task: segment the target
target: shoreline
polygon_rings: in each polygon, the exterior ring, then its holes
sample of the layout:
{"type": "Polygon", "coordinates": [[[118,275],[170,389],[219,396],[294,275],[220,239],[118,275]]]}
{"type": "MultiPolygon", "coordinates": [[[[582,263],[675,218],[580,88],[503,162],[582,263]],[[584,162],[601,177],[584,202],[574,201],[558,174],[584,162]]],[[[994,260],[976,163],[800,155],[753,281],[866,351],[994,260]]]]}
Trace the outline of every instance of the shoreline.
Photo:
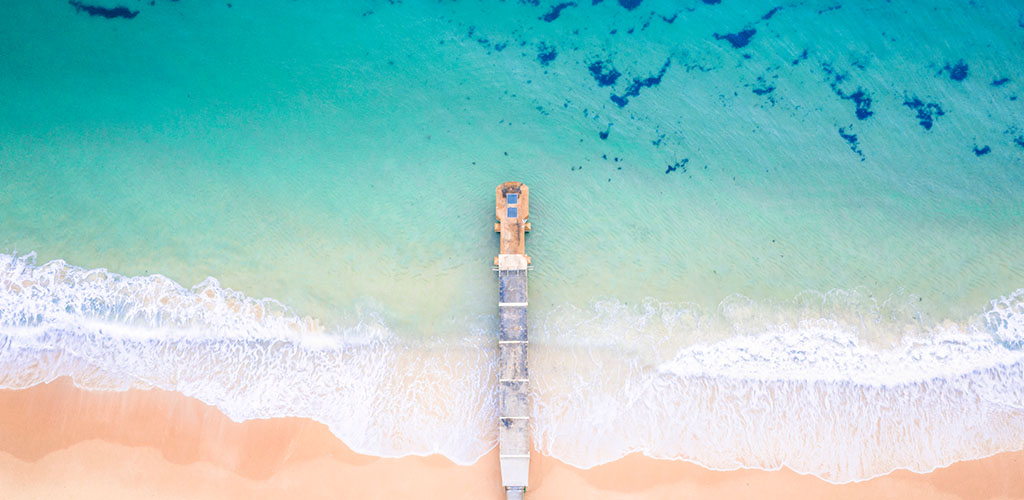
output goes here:
{"type": "MultiPolygon", "coordinates": [[[[212,406],[177,393],[162,390],[92,391],[76,388],[67,376],[23,390],[0,390],[0,481],[8,498],[61,498],[72,488],[80,499],[145,493],[152,498],[279,498],[293,494],[305,498],[387,498],[416,496],[422,498],[502,498],[496,449],[468,467],[456,464],[441,456],[386,458],[355,454],[318,421],[293,417],[234,422],[212,406]]],[[[590,469],[579,469],[535,452],[531,462],[529,498],[751,498],[928,498],[961,499],[1024,498],[1024,450],[961,462],[923,474],[900,470],[867,480],[836,484],[786,469],[767,471],[752,469],[714,471],[689,462],[652,459],[636,453],[590,469]]]]}

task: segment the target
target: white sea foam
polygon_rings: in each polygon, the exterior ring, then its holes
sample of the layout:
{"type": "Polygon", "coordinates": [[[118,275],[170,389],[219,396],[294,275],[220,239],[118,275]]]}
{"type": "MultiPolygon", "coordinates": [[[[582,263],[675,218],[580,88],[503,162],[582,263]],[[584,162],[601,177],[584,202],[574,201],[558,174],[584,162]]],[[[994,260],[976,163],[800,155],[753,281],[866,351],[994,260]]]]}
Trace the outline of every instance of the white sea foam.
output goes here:
{"type": "Polygon", "coordinates": [[[287,416],[308,417],[324,423],[356,452],[385,456],[441,453],[460,463],[472,463],[494,445],[496,412],[492,387],[494,351],[479,334],[454,343],[418,343],[415,347],[403,344],[381,322],[369,314],[352,326],[326,335],[316,321],[301,318],[271,299],[256,300],[221,287],[211,278],[188,290],[162,276],[126,277],[100,270],[85,270],[57,260],[37,267],[29,257],[0,256],[0,388],[24,388],[68,375],[83,388],[114,390],[155,387],[179,392],[216,406],[234,420],[287,416]]]}
{"type": "MultiPolygon", "coordinates": [[[[637,451],[656,458],[689,460],[714,469],[788,467],[835,482],[865,479],[898,468],[925,471],[957,461],[1024,447],[1024,288],[995,300],[979,315],[966,321],[927,321],[912,307],[913,297],[875,301],[859,291],[806,294],[787,304],[760,305],[741,297],[728,298],[717,311],[705,314],[695,307],[650,301],[630,306],[616,301],[598,302],[585,310],[566,306],[542,314],[532,331],[531,362],[534,443],[540,450],[576,466],[591,467],[637,451]]],[[[346,327],[325,328],[270,299],[257,300],[221,287],[211,278],[189,290],[162,276],[129,277],[78,268],[59,261],[36,265],[32,256],[0,256],[0,388],[24,388],[68,375],[84,388],[112,390],[155,387],[177,391],[215,405],[235,420],[285,416],[307,417],[323,422],[354,451],[383,456],[440,453],[461,464],[472,463],[494,446],[496,413],[493,385],[496,350],[490,332],[470,329],[459,340],[403,340],[372,314],[361,315],[346,327]]]]}
{"type": "Polygon", "coordinates": [[[534,371],[534,414],[537,445],[545,452],[579,467],[591,467],[636,451],[657,458],[688,460],[716,469],[789,467],[836,483],[864,479],[900,468],[923,472],[961,460],[1024,448],[1024,354],[996,340],[1002,332],[943,330],[930,339],[910,338],[889,349],[879,350],[868,347],[834,323],[805,323],[792,330],[775,330],[682,349],[669,361],[648,365],[614,347],[576,349],[574,353],[539,345],[533,354],[541,368],[534,371]]]}

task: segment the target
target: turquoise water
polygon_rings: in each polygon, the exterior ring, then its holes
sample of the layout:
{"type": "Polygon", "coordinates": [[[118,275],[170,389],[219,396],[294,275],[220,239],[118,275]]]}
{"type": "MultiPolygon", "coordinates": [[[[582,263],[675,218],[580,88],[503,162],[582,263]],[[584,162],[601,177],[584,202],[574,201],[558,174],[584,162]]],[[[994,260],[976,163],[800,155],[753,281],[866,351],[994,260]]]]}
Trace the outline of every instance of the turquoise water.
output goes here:
{"type": "Polygon", "coordinates": [[[126,5],[136,16],[107,18],[59,0],[8,5],[0,26],[0,195],[0,382],[19,388],[67,374],[91,388],[165,387],[215,403],[235,419],[285,415],[317,417],[357,451],[388,456],[437,452],[468,464],[494,445],[492,382],[495,281],[489,265],[498,245],[491,229],[494,185],[516,179],[531,186],[531,308],[535,445],[574,465],[592,466],[634,451],[722,468],[787,466],[836,481],[858,480],[896,468],[924,469],[1024,446],[1024,326],[1024,105],[1021,100],[1024,9],[1014,2],[909,4],[602,1],[560,5],[525,2],[274,2],[218,4],[162,1],[126,5]],[[818,456],[821,441],[836,455],[818,456]],[[437,378],[460,383],[436,389],[437,378]]]}

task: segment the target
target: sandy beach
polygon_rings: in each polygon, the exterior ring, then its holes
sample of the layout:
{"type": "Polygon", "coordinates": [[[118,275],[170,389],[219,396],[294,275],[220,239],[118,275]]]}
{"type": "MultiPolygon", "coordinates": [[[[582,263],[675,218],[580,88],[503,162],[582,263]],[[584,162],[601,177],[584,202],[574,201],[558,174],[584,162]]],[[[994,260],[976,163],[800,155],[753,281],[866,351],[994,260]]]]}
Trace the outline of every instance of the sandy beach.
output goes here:
{"type": "MultiPolygon", "coordinates": [[[[203,402],[163,390],[133,390],[125,392],[88,391],[76,388],[67,377],[28,389],[0,391],[0,481],[6,499],[69,498],[221,498],[501,498],[496,450],[470,466],[459,466],[439,456],[392,459],[361,455],[350,450],[318,422],[294,417],[235,422],[203,402]]],[[[924,475],[901,471],[867,481],[838,485],[787,470],[768,472],[757,470],[711,471],[690,463],[659,460],[633,455],[586,471],[536,453],[531,468],[530,499],[579,498],[605,499],[626,498],[838,498],[963,499],[1024,498],[1024,452],[1012,452],[974,461],[960,462],[924,475]]]]}

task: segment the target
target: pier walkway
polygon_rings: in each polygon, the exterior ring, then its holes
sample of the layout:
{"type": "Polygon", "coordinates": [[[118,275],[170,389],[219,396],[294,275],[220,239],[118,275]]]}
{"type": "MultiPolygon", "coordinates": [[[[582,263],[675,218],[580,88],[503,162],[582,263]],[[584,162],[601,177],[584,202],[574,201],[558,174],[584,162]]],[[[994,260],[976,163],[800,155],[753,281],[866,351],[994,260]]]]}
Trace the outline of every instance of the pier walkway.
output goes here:
{"type": "Polygon", "coordinates": [[[494,261],[499,283],[499,357],[498,380],[499,420],[499,452],[502,482],[509,500],[523,500],[528,482],[530,452],[527,353],[528,340],[527,331],[527,274],[531,258],[525,254],[525,233],[530,230],[529,215],[529,189],[525,184],[507,181],[496,188],[496,216],[495,231],[500,233],[500,251],[494,261]]]}

